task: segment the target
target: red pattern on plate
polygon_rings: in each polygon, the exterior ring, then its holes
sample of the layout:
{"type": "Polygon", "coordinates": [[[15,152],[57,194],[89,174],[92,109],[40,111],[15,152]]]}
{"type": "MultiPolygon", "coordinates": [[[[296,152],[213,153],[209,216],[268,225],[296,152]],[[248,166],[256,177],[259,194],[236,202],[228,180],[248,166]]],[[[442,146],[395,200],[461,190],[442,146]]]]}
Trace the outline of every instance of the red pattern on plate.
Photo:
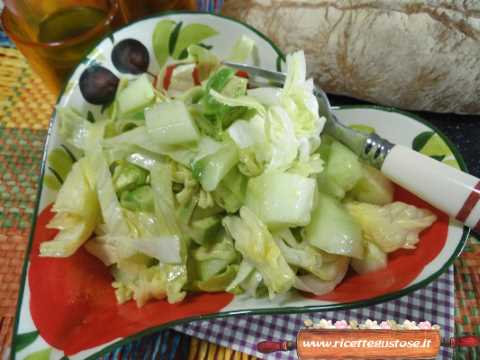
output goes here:
{"type": "Polygon", "coordinates": [[[332,292],[326,295],[318,296],[304,294],[305,297],[323,300],[342,302],[351,302],[363,300],[376,297],[401,290],[413,281],[421,272],[425,266],[438,256],[445,245],[448,233],[448,225],[449,219],[447,215],[436,209],[411,193],[397,186],[395,190],[394,200],[400,201],[430,210],[437,216],[437,220],[432,226],[421,233],[419,242],[414,250],[401,249],[389,254],[387,268],[366,274],[360,275],[351,270],[341,284],[332,292]]]}
{"type": "Polygon", "coordinates": [[[49,206],[38,216],[30,260],[28,279],[31,293],[30,308],[32,318],[42,337],[51,345],[62,350],[68,355],[109,342],[118,338],[130,336],[143,330],[188,317],[218,312],[232,301],[233,295],[225,293],[204,294],[191,294],[181,303],[172,305],[163,300],[150,302],[140,309],[131,301],[123,305],[117,305],[113,290],[111,286],[112,278],[107,268],[97,259],[82,248],[69,258],[61,259],[38,257],[41,242],[54,238],[56,231],[45,227],[53,216],[49,206]]]}
{"type": "MultiPolygon", "coordinates": [[[[38,256],[40,243],[52,239],[57,231],[45,228],[53,215],[49,207],[38,216],[30,262],[28,277],[31,294],[30,309],[33,320],[43,338],[50,344],[64,351],[68,355],[123,337],[135,334],[143,330],[173,321],[197,315],[210,314],[219,311],[232,301],[233,295],[224,293],[189,295],[185,301],[179,304],[171,305],[164,301],[152,301],[139,310],[133,301],[123,305],[117,305],[111,284],[112,278],[107,268],[98,260],[82,248],[74,255],[65,259],[42,258],[38,256]]],[[[437,210],[407,191],[397,187],[394,199],[432,210],[439,217],[432,226],[421,234],[421,239],[415,250],[399,250],[389,255],[388,268],[361,276],[352,272],[331,294],[317,297],[305,293],[305,297],[341,302],[348,302],[364,300],[400,290],[413,281],[427,264],[437,256],[445,245],[448,231],[448,216],[437,210]]]]}

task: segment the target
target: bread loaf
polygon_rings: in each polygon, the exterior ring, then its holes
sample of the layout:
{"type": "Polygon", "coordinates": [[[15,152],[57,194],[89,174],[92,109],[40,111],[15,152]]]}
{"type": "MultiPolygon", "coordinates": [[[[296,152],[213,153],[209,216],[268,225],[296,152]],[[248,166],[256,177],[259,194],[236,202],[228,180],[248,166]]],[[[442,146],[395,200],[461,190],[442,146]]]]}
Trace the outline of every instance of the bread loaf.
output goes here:
{"type": "Polygon", "coordinates": [[[244,21],[269,36],[285,53],[304,48],[306,54],[309,70],[322,88],[328,92],[355,97],[377,103],[406,109],[461,113],[480,113],[480,0],[247,0],[225,0],[223,14],[244,21]]]}

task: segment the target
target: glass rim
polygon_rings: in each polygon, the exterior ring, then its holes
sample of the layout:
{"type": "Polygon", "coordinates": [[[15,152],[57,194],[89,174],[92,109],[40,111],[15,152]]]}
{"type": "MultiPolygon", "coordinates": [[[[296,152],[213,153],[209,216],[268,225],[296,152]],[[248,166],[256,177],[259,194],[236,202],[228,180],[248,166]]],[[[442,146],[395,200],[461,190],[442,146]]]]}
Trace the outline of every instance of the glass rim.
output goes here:
{"type": "Polygon", "coordinates": [[[44,42],[32,41],[21,36],[12,31],[8,24],[12,19],[8,20],[6,16],[11,16],[12,12],[8,10],[6,6],[4,7],[0,17],[1,23],[8,36],[12,39],[14,43],[28,46],[45,48],[58,47],[65,47],[75,45],[89,39],[90,38],[102,33],[102,30],[112,22],[119,9],[119,0],[106,0],[110,4],[110,8],[104,20],[91,29],[81,34],[62,41],[44,42]]]}

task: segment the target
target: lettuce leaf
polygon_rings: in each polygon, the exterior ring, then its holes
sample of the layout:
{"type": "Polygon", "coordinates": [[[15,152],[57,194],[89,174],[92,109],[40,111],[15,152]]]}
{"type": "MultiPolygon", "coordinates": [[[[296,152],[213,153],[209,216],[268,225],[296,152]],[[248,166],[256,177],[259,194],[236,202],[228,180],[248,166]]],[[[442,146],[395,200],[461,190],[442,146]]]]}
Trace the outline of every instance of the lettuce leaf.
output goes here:
{"type": "Polygon", "coordinates": [[[182,232],[175,216],[171,216],[176,213],[174,195],[172,189],[172,170],[170,165],[166,164],[156,164],[151,171],[151,185],[154,195],[155,213],[157,217],[157,221],[165,227],[164,231],[168,234],[182,238],[182,232]]]}
{"type": "Polygon", "coordinates": [[[305,57],[303,51],[299,51],[288,55],[286,61],[288,70],[281,101],[283,107],[292,119],[298,141],[304,143],[304,154],[311,154],[317,149],[320,144],[320,140],[319,136],[324,126],[326,120],[324,117],[320,118],[318,102],[313,92],[314,85],[312,79],[306,80],[306,66],[305,57]]]}
{"type": "Polygon", "coordinates": [[[235,43],[232,49],[230,54],[227,59],[228,60],[233,62],[242,63],[246,62],[252,55],[255,48],[255,42],[250,38],[244,35],[242,35],[235,43]]]}
{"type": "Polygon", "coordinates": [[[316,276],[312,274],[301,275],[296,277],[294,287],[302,291],[308,292],[317,295],[323,295],[329,293],[334,290],[337,285],[342,281],[346,274],[348,270],[349,258],[345,257],[339,257],[337,274],[336,272],[334,279],[329,280],[323,280],[316,276]]]}
{"type": "Polygon", "coordinates": [[[420,209],[412,205],[398,201],[384,206],[355,202],[347,203],[346,207],[349,212],[362,228],[363,235],[366,241],[371,241],[380,247],[381,250],[387,253],[392,252],[400,248],[413,249],[419,240],[419,236],[420,232],[432,225],[436,220],[436,215],[425,209],[420,209]]]}
{"type": "Polygon", "coordinates": [[[66,107],[57,109],[59,122],[59,131],[63,138],[69,143],[79,149],[85,150],[87,146],[87,140],[94,125],[91,123],[77,111],[71,107],[66,107]]]}
{"type": "Polygon", "coordinates": [[[204,80],[208,78],[210,74],[216,70],[220,65],[220,61],[216,55],[211,51],[199,45],[193,44],[188,47],[189,57],[195,61],[199,72],[200,80],[204,80]]]}
{"type": "Polygon", "coordinates": [[[135,300],[138,307],[142,307],[149,299],[162,299],[167,298],[169,303],[176,303],[181,301],[185,298],[186,294],[182,289],[186,282],[187,276],[185,265],[158,264],[154,265],[150,258],[143,255],[135,255],[130,258],[122,260],[115,265],[112,272],[116,280],[111,284],[115,289],[117,301],[121,304],[131,299],[135,300]]]}
{"type": "Polygon", "coordinates": [[[116,194],[111,173],[104,156],[103,152],[97,150],[88,155],[88,158],[96,172],[95,181],[97,194],[101,210],[103,221],[105,225],[106,231],[109,235],[129,235],[129,230],[124,217],[122,208],[116,194]]]}
{"type": "Polygon", "coordinates": [[[286,292],[293,286],[295,275],[289,266],[265,225],[258,219],[252,211],[245,207],[240,208],[240,217],[224,217],[223,222],[224,226],[231,235],[235,241],[235,248],[243,255],[244,259],[251,263],[258,271],[262,276],[265,283],[268,289],[270,297],[286,292]]]}
{"type": "Polygon", "coordinates": [[[279,170],[285,170],[289,168],[297,156],[298,150],[298,143],[295,135],[293,122],[287,113],[283,108],[275,106],[269,109],[267,119],[268,138],[271,152],[271,158],[267,166],[266,171],[279,170]]]}
{"type": "Polygon", "coordinates": [[[48,228],[55,228],[60,230],[53,240],[44,242],[40,245],[40,256],[67,257],[75,253],[78,248],[90,238],[99,220],[99,207],[97,197],[95,191],[92,187],[87,179],[87,174],[89,165],[86,158],[82,158],[74,164],[72,168],[59,192],[53,207],[53,210],[56,214],[49,224],[48,228]]]}
{"type": "Polygon", "coordinates": [[[253,109],[257,111],[260,116],[265,116],[266,112],[265,107],[259,102],[254,98],[246,95],[237,97],[229,97],[224,95],[212,89],[208,92],[210,96],[219,103],[225,105],[232,107],[245,107],[253,109]]]}

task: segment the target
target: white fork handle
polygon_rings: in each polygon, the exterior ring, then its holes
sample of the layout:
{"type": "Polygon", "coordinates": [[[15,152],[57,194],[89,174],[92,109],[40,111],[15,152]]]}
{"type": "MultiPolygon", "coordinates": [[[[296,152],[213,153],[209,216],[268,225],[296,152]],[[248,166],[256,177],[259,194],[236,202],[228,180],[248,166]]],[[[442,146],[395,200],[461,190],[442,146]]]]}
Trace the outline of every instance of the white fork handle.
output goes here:
{"type": "Polygon", "coordinates": [[[475,177],[401,145],[395,145],[386,157],[381,169],[384,174],[394,182],[428,202],[435,207],[460,221],[473,230],[480,233],[480,180],[475,177]]]}

